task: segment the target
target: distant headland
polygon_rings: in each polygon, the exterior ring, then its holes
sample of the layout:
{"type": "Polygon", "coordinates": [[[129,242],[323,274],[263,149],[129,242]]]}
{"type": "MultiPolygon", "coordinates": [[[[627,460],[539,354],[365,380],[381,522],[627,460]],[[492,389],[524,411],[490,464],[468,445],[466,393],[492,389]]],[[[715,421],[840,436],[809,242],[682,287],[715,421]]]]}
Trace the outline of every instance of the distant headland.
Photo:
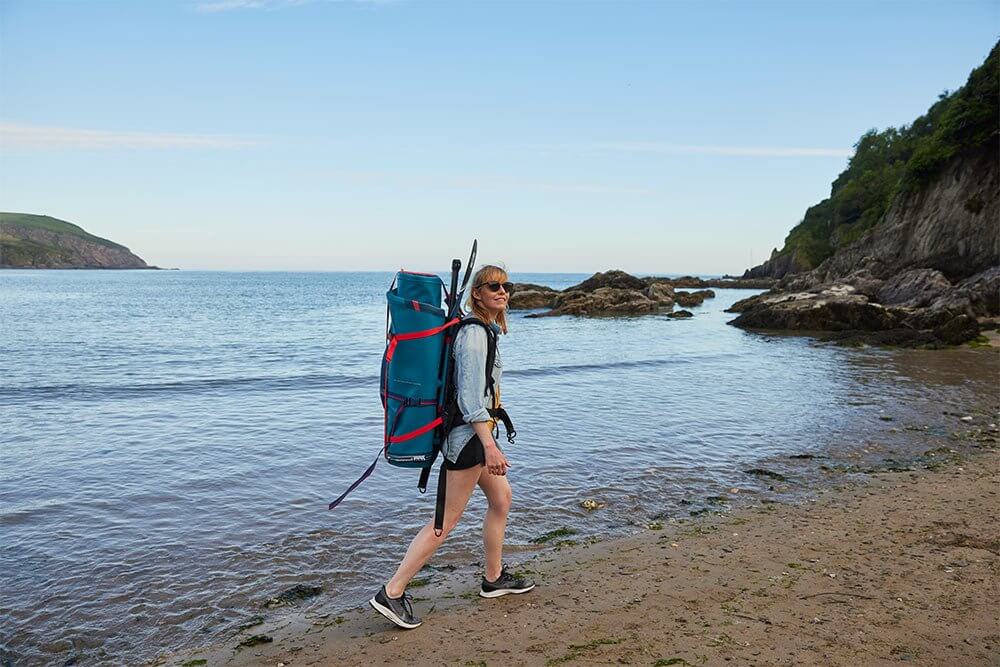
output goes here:
{"type": "Polygon", "coordinates": [[[22,213],[0,212],[0,268],[73,269],[159,269],[151,266],[124,246],[89,233],[77,225],[48,216],[22,213]]]}

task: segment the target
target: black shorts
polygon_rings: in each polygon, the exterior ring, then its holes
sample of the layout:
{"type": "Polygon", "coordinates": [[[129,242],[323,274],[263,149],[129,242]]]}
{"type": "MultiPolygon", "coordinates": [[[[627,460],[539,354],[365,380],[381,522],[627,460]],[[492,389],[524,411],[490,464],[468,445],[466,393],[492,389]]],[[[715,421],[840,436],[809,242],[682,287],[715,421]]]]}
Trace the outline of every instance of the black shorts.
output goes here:
{"type": "Polygon", "coordinates": [[[485,452],[484,447],[477,435],[473,435],[471,439],[467,442],[461,451],[455,463],[451,463],[446,458],[443,463],[443,468],[451,470],[463,470],[472,468],[478,465],[485,465],[485,452]]]}

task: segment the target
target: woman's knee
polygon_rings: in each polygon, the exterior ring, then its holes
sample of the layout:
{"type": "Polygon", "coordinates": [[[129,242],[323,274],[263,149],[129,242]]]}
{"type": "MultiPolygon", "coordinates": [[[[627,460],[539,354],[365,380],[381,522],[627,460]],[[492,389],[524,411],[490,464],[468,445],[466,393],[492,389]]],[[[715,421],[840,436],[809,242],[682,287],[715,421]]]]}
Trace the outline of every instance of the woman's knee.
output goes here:
{"type": "Polygon", "coordinates": [[[512,492],[509,486],[507,486],[498,492],[491,495],[488,499],[489,509],[505,514],[509,512],[512,502],[512,492]]]}

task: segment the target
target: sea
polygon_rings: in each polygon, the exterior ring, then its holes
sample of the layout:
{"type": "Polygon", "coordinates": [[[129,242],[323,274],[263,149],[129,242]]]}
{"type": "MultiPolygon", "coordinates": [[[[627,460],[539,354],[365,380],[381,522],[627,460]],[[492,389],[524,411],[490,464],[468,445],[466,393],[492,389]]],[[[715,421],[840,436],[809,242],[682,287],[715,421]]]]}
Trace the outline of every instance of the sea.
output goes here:
{"type": "MultiPolygon", "coordinates": [[[[416,472],[379,463],[374,474],[333,512],[326,508],[380,454],[383,422],[377,379],[385,338],[385,295],[392,273],[5,270],[0,272],[0,655],[3,665],[142,665],[172,651],[225,641],[255,617],[310,610],[334,613],[361,605],[391,574],[412,536],[433,514],[433,492],[418,493],[416,472]],[[299,584],[320,587],[322,592],[287,608],[267,602],[299,584]]],[[[928,351],[841,348],[809,337],[747,332],[728,325],[728,307],[756,290],[720,289],[689,318],[528,318],[516,311],[500,344],[504,363],[503,397],[519,432],[516,445],[506,445],[514,502],[507,533],[508,559],[515,565],[555,546],[538,538],[561,528],[576,541],[607,539],[647,530],[649,526],[717,508],[721,499],[807,496],[833,483],[833,461],[904,460],[951,437],[949,423],[996,393],[997,355],[972,350],[928,351]]],[[[477,492],[460,525],[432,561],[429,571],[479,582],[483,496],[477,492]]],[[[587,278],[586,274],[513,274],[512,279],[563,288],[587,278]]]]}

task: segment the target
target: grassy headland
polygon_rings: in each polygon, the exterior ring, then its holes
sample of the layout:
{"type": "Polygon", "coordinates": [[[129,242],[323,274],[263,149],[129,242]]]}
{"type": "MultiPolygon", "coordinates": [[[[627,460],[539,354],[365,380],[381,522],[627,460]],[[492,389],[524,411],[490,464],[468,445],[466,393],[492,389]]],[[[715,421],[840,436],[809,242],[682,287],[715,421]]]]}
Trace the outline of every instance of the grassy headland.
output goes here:
{"type": "Polygon", "coordinates": [[[78,225],[49,216],[23,213],[0,212],[0,266],[11,268],[149,268],[142,259],[136,256],[124,246],[86,231],[78,225]]]}

